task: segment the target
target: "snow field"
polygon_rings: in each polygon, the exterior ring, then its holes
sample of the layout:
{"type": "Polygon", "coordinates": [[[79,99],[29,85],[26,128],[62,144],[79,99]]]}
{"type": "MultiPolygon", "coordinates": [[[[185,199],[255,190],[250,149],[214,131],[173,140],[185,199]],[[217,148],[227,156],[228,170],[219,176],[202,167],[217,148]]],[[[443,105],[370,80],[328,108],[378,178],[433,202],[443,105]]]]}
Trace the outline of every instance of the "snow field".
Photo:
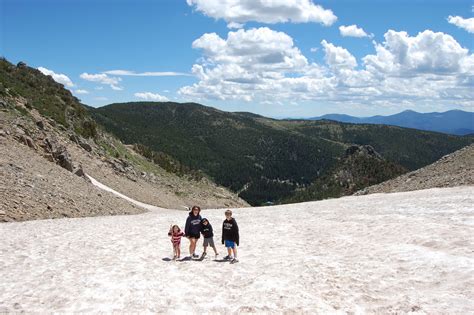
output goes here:
{"type": "MultiPolygon", "coordinates": [[[[205,261],[165,262],[163,258],[172,256],[172,247],[167,234],[170,223],[176,223],[183,227],[187,215],[185,211],[158,209],[142,215],[48,220],[0,224],[0,266],[2,273],[0,284],[0,312],[94,312],[189,313],[371,313],[466,314],[474,311],[474,187],[460,187],[401,193],[349,197],[316,202],[261,208],[232,209],[240,229],[239,264],[214,262],[212,249],[205,261]]],[[[221,226],[224,216],[224,209],[201,211],[214,227],[216,243],[221,257],[225,256],[225,248],[220,244],[221,226]]],[[[181,246],[182,254],[187,254],[188,241],[184,238],[181,246]]],[[[202,238],[198,246],[198,253],[202,253],[202,238]]]]}

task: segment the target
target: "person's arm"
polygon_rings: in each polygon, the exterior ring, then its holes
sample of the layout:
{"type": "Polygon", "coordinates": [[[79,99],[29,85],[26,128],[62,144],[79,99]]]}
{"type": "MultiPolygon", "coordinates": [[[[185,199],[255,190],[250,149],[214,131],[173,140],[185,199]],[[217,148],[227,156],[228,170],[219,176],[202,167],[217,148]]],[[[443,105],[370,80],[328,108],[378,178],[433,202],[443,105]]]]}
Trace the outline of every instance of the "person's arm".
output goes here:
{"type": "Polygon", "coordinates": [[[185,233],[185,236],[189,235],[190,221],[190,217],[189,215],[186,221],[184,235],[185,233]]]}
{"type": "Polygon", "coordinates": [[[222,225],[222,230],[221,243],[224,244],[224,224],[225,220],[222,225]]]}
{"type": "Polygon", "coordinates": [[[236,221],[234,218],[235,228],[236,243],[239,247],[239,229],[236,221]]]}

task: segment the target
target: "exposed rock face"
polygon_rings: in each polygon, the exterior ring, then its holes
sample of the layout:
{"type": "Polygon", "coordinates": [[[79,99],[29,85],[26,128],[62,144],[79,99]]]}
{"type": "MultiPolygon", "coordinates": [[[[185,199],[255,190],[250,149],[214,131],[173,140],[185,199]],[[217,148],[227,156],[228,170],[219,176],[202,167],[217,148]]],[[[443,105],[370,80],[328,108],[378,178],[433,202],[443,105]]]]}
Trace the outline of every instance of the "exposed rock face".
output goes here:
{"type": "Polygon", "coordinates": [[[374,157],[378,159],[382,159],[381,155],[371,146],[369,145],[353,145],[346,149],[345,156],[348,157],[354,155],[364,155],[374,157]]]}
{"type": "Polygon", "coordinates": [[[459,186],[474,185],[474,145],[470,145],[451,154],[445,156],[436,162],[423,168],[400,176],[391,180],[364,189],[356,193],[357,195],[376,193],[385,193],[409,191],[441,187],[454,187],[459,186]]]}

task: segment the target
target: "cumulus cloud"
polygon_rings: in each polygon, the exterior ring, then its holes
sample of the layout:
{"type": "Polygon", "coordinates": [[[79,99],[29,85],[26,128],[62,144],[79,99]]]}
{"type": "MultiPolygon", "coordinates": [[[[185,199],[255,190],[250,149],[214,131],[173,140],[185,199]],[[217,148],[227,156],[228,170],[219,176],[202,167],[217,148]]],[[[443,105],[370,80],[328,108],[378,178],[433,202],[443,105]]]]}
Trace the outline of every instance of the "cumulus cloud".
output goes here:
{"type": "Polygon", "coordinates": [[[456,25],[456,26],[465,30],[470,33],[474,33],[474,18],[468,18],[466,19],[459,16],[449,16],[448,19],[447,19],[450,24],[456,25]]]}
{"type": "Polygon", "coordinates": [[[270,24],[290,22],[295,23],[304,23],[313,22],[320,23],[326,26],[332,25],[337,19],[332,11],[315,4],[310,0],[214,0],[187,0],[188,5],[207,16],[217,19],[222,19],[228,22],[228,28],[238,28],[242,27],[244,23],[252,21],[270,24]]]}
{"type": "Polygon", "coordinates": [[[192,72],[198,79],[197,83],[183,87],[178,91],[180,95],[193,100],[232,100],[257,102],[263,104],[288,104],[294,101],[333,102],[347,105],[362,106],[369,104],[376,106],[400,106],[400,104],[457,104],[461,106],[467,102],[472,102],[474,94],[471,90],[474,82],[474,56],[449,35],[428,30],[411,37],[407,32],[386,31],[384,43],[374,43],[375,53],[365,56],[359,61],[346,49],[324,40],[320,42],[324,55],[325,64],[310,63],[295,45],[293,40],[288,34],[264,28],[230,31],[225,39],[214,33],[205,34],[194,41],[193,48],[201,50],[202,56],[192,68],[192,72]]]}
{"type": "Polygon", "coordinates": [[[111,71],[107,71],[103,72],[103,74],[120,76],[138,76],[151,77],[172,76],[190,76],[190,74],[188,73],[176,72],[138,72],[126,70],[109,70],[111,71]]]}
{"type": "Polygon", "coordinates": [[[195,64],[192,68],[192,72],[200,79],[199,83],[181,89],[179,93],[190,96],[206,94],[210,97],[220,99],[239,99],[249,101],[253,99],[253,87],[257,86],[263,89],[268,88],[267,84],[277,78],[283,78],[285,73],[298,72],[308,66],[308,62],[299,49],[295,47],[292,38],[283,32],[278,32],[265,27],[257,29],[241,30],[229,32],[226,40],[213,33],[205,34],[193,42],[193,48],[202,50],[204,58],[202,64],[195,64]]]}
{"type": "Polygon", "coordinates": [[[88,94],[90,93],[86,90],[82,89],[78,89],[73,92],[76,94],[88,94]]]}
{"type": "Polygon", "coordinates": [[[452,36],[444,33],[426,30],[413,37],[409,36],[406,32],[390,30],[384,34],[385,42],[382,44],[376,44],[376,55],[369,55],[363,58],[364,62],[369,70],[375,73],[384,73],[409,76],[419,73],[444,74],[456,74],[465,70],[463,65],[469,57],[467,49],[462,47],[452,36]]]}
{"type": "Polygon", "coordinates": [[[43,67],[38,67],[38,70],[44,74],[44,75],[48,75],[52,77],[55,81],[64,85],[65,86],[69,87],[73,87],[74,85],[70,78],[64,74],[56,73],[53,71],[43,67]]]}
{"type": "Polygon", "coordinates": [[[121,78],[117,77],[109,77],[106,73],[96,74],[83,73],[79,77],[83,79],[92,82],[96,82],[104,85],[108,85],[114,90],[123,90],[123,88],[119,86],[119,82],[121,81],[121,78]]]}
{"type": "Polygon", "coordinates": [[[324,49],[325,53],[325,60],[327,64],[330,68],[334,70],[345,69],[352,69],[357,66],[357,62],[355,57],[348,51],[345,48],[339,47],[327,42],[325,39],[321,43],[324,49]]]}
{"type": "Polygon", "coordinates": [[[165,96],[163,96],[157,93],[145,92],[140,92],[134,94],[135,97],[146,100],[150,100],[162,102],[169,101],[169,99],[165,96]]]}
{"type": "Polygon", "coordinates": [[[372,35],[367,34],[363,29],[358,27],[359,26],[355,25],[346,26],[343,25],[339,27],[340,34],[345,37],[355,37],[359,38],[366,37],[372,37],[372,35]]]}

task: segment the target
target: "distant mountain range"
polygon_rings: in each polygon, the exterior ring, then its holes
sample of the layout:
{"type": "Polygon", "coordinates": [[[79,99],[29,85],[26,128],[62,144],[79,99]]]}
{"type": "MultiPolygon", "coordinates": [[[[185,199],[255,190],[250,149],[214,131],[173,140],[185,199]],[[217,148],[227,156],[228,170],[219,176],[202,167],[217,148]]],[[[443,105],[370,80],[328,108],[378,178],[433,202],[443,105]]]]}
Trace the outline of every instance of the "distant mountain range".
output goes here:
{"type": "Polygon", "coordinates": [[[468,112],[460,110],[452,110],[444,112],[421,113],[411,110],[407,110],[396,114],[387,116],[357,117],[341,114],[329,114],[318,117],[309,118],[309,120],[331,120],[340,122],[362,124],[380,124],[397,126],[422,130],[433,131],[457,135],[463,135],[474,134],[474,112],[468,112]]]}

